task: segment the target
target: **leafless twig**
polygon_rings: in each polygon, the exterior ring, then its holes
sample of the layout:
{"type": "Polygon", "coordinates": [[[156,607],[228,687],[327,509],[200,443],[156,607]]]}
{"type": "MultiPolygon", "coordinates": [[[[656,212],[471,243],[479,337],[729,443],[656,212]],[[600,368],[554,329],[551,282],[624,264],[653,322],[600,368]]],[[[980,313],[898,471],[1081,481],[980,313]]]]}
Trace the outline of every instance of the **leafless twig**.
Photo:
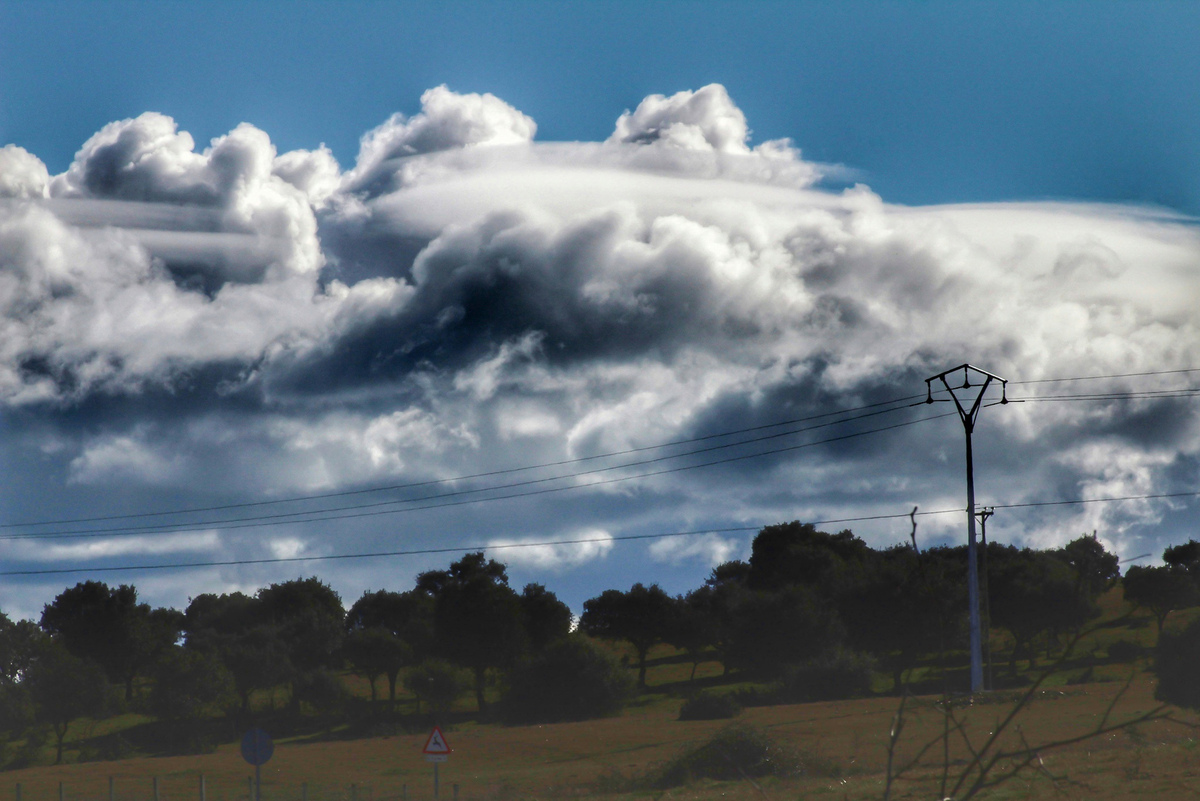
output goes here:
{"type": "Polygon", "coordinates": [[[1015,778],[1025,772],[1033,770],[1049,778],[1057,785],[1071,782],[1065,777],[1052,774],[1041,759],[1044,752],[1076,744],[1145,723],[1162,720],[1189,725],[1172,717],[1168,705],[1162,705],[1124,720],[1114,721],[1115,710],[1132,685],[1133,672],[1107,706],[1096,725],[1077,735],[1031,744],[1017,722],[1020,715],[1029,707],[1048,678],[1061,670],[1079,642],[1091,630],[1078,632],[1056,661],[1040,674],[997,723],[982,744],[975,745],[968,732],[965,718],[956,713],[953,702],[947,695],[940,706],[942,717],[942,731],[922,745],[912,757],[902,762],[898,760],[898,751],[908,709],[912,702],[906,693],[894,717],[887,747],[887,769],[883,799],[889,801],[894,784],[917,768],[932,749],[942,746],[939,797],[964,801],[1015,778]],[[952,739],[960,740],[969,757],[951,781],[950,743],[952,739]],[[1010,731],[1015,732],[1018,741],[1015,748],[1002,748],[1002,738],[1010,731]]]}

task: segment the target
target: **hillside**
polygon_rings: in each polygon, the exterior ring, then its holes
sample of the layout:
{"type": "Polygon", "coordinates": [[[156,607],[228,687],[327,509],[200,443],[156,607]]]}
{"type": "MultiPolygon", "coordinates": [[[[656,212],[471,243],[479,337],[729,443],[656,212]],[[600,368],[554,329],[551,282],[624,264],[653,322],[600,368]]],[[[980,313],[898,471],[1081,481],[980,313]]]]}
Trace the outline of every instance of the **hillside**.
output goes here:
{"type": "MultiPolygon", "coordinates": [[[[466,700],[444,726],[454,753],[441,768],[442,797],[450,798],[457,784],[461,798],[625,797],[660,794],[650,785],[665,765],[728,725],[728,721],[677,721],[681,698],[687,693],[690,664],[662,645],[652,653],[648,689],[618,717],[580,723],[509,727],[471,720],[466,700]]],[[[669,792],[676,798],[881,798],[886,767],[888,734],[899,703],[881,676],[876,697],[808,704],[748,707],[738,718],[799,755],[805,774],[793,777],[727,781],[701,780],[669,792]]],[[[309,720],[309,730],[278,737],[276,753],[263,771],[265,799],[371,799],[432,797],[432,770],[419,753],[427,732],[416,715],[403,715],[399,724],[369,726],[309,720]]],[[[1076,736],[1096,725],[1131,674],[1133,679],[1111,715],[1117,721],[1156,707],[1145,655],[1124,663],[1110,658],[1107,648],[1118,641],[1137,643],[1143,649],[1154,644],[1156,628],[1145,614],[1131,613],[1116,588],[1101,598],[1102,614],[1059,673],[1049,678],[1020,716],[1021,733],[1032,744],[1076,736]]],[[[1195,742],[1191,728],[1159,721],[1043,754],[1038,769],[1015,781],[1023,797],[1052,797],[1057,790],[1051,775],[1066,778],[1090,798],[1120,798],[1179,792],[1192,778],[1195,742]]],[[[198,798],[199,775],[204,774],[209,800],[246,798],[249,769],[232,738],[210,754],[181,757],[136,757],[10,771],[4,775],[9,789],[21,783],[23,800],[55,798],[62,781],[66,798],[106,798],[111,775],[117,799],[151,798],[153,777],[159,777],[160,799],[198,798]]],[[[94,755],[97,744],[116,735],[135,743],[152,724],[143,717],[127,715],[82,726],[68,744],[69,760],[94,755]]],[[[910,702],[898,753],[907,754],[939,733],[945,719],[937,707],[938,695],[923,695],[910,702]]],[[[976,743],[1017,700],[1020,689],[998,691],[978,699],[961,713],[976,743]]],[[[932,797],[940,778],[938,753],[911,774],[917,783],[898,785],[899,797],[932,797]]],[[[718,675],[720,666],[705,662],[697,673],[697,683],[720,692],[747,688],[718,675]]],[[[254,703],[269,721],[271,698],[259,697],[254,703]]],[[[950,755],[956,769],[967,754],[957,742],[950,755]]],[[[1167,628],[1179,627],[1190,615],[1174,613],[1167,628]]],[[[349,681],[356,694],[364,694],[365,682],[349,681]]]]}

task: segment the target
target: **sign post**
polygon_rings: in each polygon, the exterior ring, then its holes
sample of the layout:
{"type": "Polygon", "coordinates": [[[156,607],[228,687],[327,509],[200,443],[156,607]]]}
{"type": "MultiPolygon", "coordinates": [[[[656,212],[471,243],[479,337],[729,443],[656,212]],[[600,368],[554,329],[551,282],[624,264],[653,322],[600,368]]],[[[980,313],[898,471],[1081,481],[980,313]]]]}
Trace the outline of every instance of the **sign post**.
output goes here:
{"type": "Polygon", "coordinates": [[[273,754],[274,746],[270,736],[263,730],[256,728],[247,731],[241,742],[241,753],[245,761],[255,767],[254,786],[254,801],[261,801],[261,765],[269,761],[273,754]]]}
{"type": "Polygon", "coordinates": [[[439,727],[435,726],[428,738],[422,751],[426,760],[433,763],[434,771],[434,797],[437,798],[439,794],[439,764],[447,761],[452,749],[450,747],[439,727]]]}

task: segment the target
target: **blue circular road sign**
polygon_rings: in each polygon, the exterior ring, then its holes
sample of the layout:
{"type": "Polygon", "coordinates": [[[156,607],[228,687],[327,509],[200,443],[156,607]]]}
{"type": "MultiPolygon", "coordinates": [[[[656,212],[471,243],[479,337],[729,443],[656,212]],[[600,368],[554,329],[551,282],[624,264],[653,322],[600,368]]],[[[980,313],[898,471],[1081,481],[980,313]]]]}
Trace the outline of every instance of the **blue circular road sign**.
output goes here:
{"type": "Polygon", "coordinates": [[[241,741],[241,754],[246,762],[255,766],[261,766],[270,760],[273,754],[274,745],[269,735],[261,729],[255,728],[245,733],[241,741]]]}

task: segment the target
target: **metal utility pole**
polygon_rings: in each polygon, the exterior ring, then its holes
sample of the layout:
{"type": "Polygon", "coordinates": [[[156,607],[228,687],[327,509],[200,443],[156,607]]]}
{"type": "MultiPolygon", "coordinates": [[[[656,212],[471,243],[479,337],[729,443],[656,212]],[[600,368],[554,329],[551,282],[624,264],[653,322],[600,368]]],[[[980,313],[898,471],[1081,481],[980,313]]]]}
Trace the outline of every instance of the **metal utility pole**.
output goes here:
{"type": "Polygon", "coordinates": [[[987,559],[988,553],[988,544],[986,536],[986,523],[988,518],[994,516],[995,512],[994,507],[984,507],[976,513],[980,523],[980,539],[982,550],[980,554],[979,567],[981,575],[980,587],[982,598],[982,632],[984,657],[986,670],[984,688],[989,691],[995,690],[992,653],[990,647],[990,601],[989,578],[987,559]]]}
{"type": "Polygon", "coordinates": [[[1002,387],[1002,399],[985,405],[1007,404],[1006,390],[1007,380],[966,363],[926,379],[927,389],[927,403],[953,401],[964,427],[966,444],[967,506],[968,538],[968,590],[970,653],[970,690],[973,694],[981,691],[983,683],[982,646],[978,571],[975,520],[975,501],[973,467],[972,434],[986,391],[994,380],[1000,382],[1002,387]],[[955,392],[978,387],[978,393],[967,409],[955,392]],[[932,396],[932,384],[938,380],[950,394],[950,398],[935,400],[932,396]],[[951,386],[946,378],[960,371],[964,374],[961,386],[951,386]],[[974,385],[969,381],[973,374],[978,378],[974,385]]]}

